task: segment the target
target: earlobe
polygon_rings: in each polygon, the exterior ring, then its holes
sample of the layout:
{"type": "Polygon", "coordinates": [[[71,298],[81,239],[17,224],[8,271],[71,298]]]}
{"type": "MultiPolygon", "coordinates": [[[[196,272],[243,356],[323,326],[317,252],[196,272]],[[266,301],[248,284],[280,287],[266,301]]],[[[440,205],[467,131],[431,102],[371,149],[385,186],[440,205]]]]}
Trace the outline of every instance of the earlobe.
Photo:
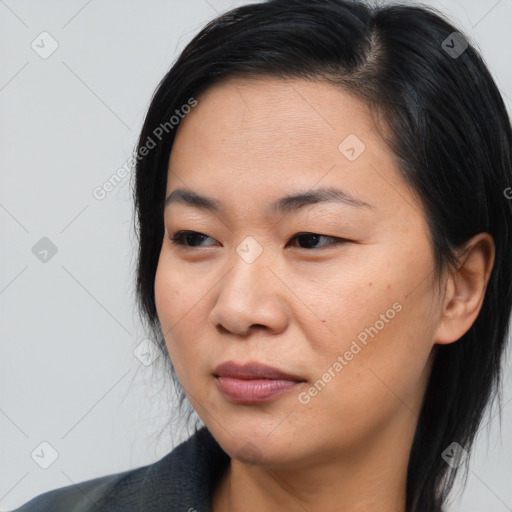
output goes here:
{"type": "Polygon", "coordinates": [[[447,344],[459,340],[470,328],[478,316],[482,306],[495,258],[495,246],[492,236],[487,233],[479,233],[470,239],[460,251],[460,263],[457,270],[452,273],[447,277],[439,325],[433,342],[439,344],[447,344]]]}

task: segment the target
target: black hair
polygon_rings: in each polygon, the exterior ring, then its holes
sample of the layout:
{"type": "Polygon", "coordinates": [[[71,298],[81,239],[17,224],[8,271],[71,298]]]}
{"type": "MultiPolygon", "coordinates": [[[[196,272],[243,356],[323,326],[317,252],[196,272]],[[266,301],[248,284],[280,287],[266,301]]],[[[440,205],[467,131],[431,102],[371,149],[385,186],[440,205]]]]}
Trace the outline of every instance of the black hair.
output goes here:
{"type": "Polygon", "coordinates": [[[442,458],[443,451],[455,441],[469,452],[487,407],[500,393],[501,377],[500,364],[508,333],[512,301],[512,241],[511,237],[512,203],[505,192],[512,185],[512,128],[502,97],[482,58],[465,35],[434,9],[424,6],[374,5],[361,1],[339,0],[271,0],[239,7],[214,18],[189,43],[155,90],[138,142],[134,195],[139,250],[137,264],[137,298],[141,316],[165,355],[176,381],[156,313],[154,280],[164,233],[163,215],[169,159],[177,127],[172,118],[182,111],[215,83],[231,76],[267,76],[331,82],[361,98],[381,120],[383,136],[396,157],[400,174],[422,203],[429,226],[435,275],[440,276],[443,269],[456,269],[458,248],[473,235],[486,231],[495,239],[496,257],[481,310],[471,328],[456,343],[438,345],[409,459],[406,494],[407,512],[441,511],[457,474],[442,458]]]}

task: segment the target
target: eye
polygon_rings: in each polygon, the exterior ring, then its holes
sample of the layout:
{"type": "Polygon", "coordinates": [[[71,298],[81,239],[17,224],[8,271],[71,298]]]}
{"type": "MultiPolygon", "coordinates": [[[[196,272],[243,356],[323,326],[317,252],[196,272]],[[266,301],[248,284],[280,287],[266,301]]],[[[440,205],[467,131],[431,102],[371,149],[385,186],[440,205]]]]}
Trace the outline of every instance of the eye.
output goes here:
{"type": "Polygon", "coordinates": [[[188,247],[193,247],[202,246],[198,244],[196,246],[193,241],[200,242],[212,237],[209,237],[199,232],[183,230],[185,231],[179,231],[172,235],[167,236],[173,244],[188,247]]]}
{"type": "MultiPolygon", "coordinates": [[[[299,240],[299,248],[304,249],[314,249],[331,245],[339,244],[348,241],[344,239],[315,233],[298,233],[289,240],[292,241],[299,240]],[[333,241],[332,243],[317,245],[322,240],[333,241]]],[[[205,247],[200,243],[209,238],[213,240],[213,238],[198,232],[185,230],[176,232],[174,235],[169,235],[169,238],[173,244],[188,247],[205,247]]]]}
{"type": "Polygon", "coordinates": [[[299,243],[300,248],[305,249],[311,249],[318,248],[317,243],[322,240],[329,240],[334,241],[333,243],[323,244],[319,247],[324,247],[330,245],[334,245],[342,243],[347,241],[347,240],[340,238],[314,233],[299,233],[295,235],[289,240],[299,240],[304,243],[299,243]]]}

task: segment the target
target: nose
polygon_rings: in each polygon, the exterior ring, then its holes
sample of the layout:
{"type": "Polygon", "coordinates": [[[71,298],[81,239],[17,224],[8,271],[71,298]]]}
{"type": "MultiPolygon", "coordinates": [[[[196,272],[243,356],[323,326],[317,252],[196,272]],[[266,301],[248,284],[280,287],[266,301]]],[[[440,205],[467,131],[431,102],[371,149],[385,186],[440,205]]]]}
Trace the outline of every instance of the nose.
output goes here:
{"type": "Polygon", "coordinates": [[[234,251],[231,266],[218,285],[216,300],[208,318],[217,329],[246,337],[255,329],[267,329],[272,335],[285,330],[289,320],[289,311],[285,296],[287,288],[277,276],[278,272],[271,264],[264,251],[255,261],[247,262],[234,251]]]}

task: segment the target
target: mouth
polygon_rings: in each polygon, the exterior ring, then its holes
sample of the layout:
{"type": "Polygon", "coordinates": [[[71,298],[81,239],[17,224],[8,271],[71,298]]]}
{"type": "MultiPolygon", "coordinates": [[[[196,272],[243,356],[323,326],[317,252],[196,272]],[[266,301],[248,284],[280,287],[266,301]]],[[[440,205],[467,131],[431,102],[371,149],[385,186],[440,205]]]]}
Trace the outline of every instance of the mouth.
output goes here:
{"type": "Polygon", "coordinates": [[[218,366],[214,371],[214,375],[217,387],[224,397],[232,403],[243,404],[266,402],[295,389],[307,380],[299,376],[284,372],[275,368],[257,363],[241,364],[229,361],[218,366]]]}

